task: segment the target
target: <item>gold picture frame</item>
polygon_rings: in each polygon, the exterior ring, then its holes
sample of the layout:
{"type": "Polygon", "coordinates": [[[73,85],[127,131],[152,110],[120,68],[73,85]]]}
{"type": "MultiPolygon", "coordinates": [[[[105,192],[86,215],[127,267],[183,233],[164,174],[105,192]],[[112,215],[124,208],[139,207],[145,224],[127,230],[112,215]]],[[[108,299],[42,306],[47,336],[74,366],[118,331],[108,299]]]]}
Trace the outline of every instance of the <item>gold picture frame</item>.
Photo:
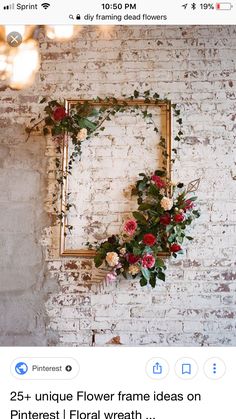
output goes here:
{"type": "MultiPolygon", "coordinates": [[[[125,105],[124,104],[124,100],[118,100],[115,104],[129,107],[159,107],[161,110],[161,122],[162,136],[166,141],[166,149],[167,153],[166,164],[166,169],[167,177],[171,180],[171,173],[172,169],[171,165],[172,135],[172,110],[171,101],[155,100],[150,100],[147,104],[147,101],[139,99],[132,100],[125,100],[125,105]]],[[[60,255],[63,257],[79,257],[94,258],[96,251],[85,249],[66,249],[66,218],[60,228],[60,255]]],[[[88,103],[94,107],[101,106],[113,106],[110,104],[108,105],[106,101],[97,102],[92,100],[65,100],[65,107],[68,114],[69,114],[72,107],[77,103],[88,103]]],[[[69,155],[69,144],[68,146],[69,139],[66,135],[63,146],[63,171],[66,171],[69,155]]],[[[68,185],[67,176],[66,176],[62,186],[61,203],[61,210],[65,211],[66,204],[67,190],[68,185]]],[[[169,255],[169,253],[160,252],[160,257],[164,257],[169,255]]]]}

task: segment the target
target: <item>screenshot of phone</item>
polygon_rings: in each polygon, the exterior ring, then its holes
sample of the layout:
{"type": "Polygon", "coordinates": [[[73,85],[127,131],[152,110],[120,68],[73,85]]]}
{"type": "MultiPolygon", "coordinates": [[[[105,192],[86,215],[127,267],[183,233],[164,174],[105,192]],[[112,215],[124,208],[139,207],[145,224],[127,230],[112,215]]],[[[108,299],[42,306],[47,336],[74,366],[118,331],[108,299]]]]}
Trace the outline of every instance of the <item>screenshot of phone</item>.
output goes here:
{"type": "Polygon", "coordinates": [[[54,0],[14,1],[0,0],[0,349],[2,365],[1,414],[2,419],[171,419],[235,417],[234,386],[236,370],[236,27],[236,0],[217,2],[152,0],[61,2],[54,0]]]}

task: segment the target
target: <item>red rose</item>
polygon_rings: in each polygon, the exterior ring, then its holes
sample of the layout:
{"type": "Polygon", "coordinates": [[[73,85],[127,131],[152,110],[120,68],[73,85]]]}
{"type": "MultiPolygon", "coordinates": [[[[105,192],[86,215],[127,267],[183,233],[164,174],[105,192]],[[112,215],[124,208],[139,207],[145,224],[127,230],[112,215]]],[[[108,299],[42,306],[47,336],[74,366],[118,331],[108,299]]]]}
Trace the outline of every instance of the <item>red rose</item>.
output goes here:
{"type": "Polygon", "coordinates": [[[63,120],[66,116],[67,115],[64,107],[57,107],[54,111],[53,113],[53,117],[55,121],[59,121],[63,120]]]}
{"type": "Polygon", "coordinates": [[[160,224],[165,225],[169,225],[171,222],[171,217],[169,213],[165,213],[165,214],[160,216],[160,224]]]}
{"type": "Polygon", "coordinates": [[[180,223],[184,221],[184,217],[185,218],[183,213],[178,213],[176,214],[175,214],[173,218],[175,219],[173,220],[177,223],[180,223]]]}
{"type": "Polygon", "coordinates": [[[186,212],[187,211],[192,209],[194,205],[192,201],[189,199],[185,201],[184,211],[186,212]]]}
{"type": "Polygon", "coordinates": [[[166,187],[166,183],[158,176],[154,174],[151,178],[151,179],[159,189],[165,188],[166,187]]]}
{"type": "Polygon", "coordinates": [[[152,234],[145,234],[143,237],[143,243],[149,246],[151,246],[155,245],[156,241],[156,237],[152,234]]]}
{"type": "Polygon", "coordinates": [[[140,258],[139,256],[135,256],[134,254],[128,254],[127,256],[127,260],[130,264],[134,264],[138,262],[140,258]]]}
{"type": "Polygon", "coordinates": [[[170,248],[171,252],[175,253],[183,249],[181,247],[179,244],[175,243],[173,244],[172,244],[170,248]]]}

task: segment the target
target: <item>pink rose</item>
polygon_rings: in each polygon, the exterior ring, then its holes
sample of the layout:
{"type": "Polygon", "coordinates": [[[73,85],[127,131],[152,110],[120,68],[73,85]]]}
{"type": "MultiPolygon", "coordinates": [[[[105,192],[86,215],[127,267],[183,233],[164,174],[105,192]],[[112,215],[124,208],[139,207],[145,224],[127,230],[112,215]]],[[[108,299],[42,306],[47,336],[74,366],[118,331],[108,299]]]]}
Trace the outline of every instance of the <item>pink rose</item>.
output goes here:
{"type": "Polygon", "coordinates": [[[154,256],[150,254],[148,254],[144,256],[142,260],[142,266],[146,268],[150,269],[154,267],[156,261],[155,260],[154,256]]]}
{"type": "Polygon", "coordinates": [[[124,225],[124,231],[128,234],[132,236],[135,232],[137,229],[137,224],[136,220],[132,219],[128,220],[127,220],[124,225]]]}

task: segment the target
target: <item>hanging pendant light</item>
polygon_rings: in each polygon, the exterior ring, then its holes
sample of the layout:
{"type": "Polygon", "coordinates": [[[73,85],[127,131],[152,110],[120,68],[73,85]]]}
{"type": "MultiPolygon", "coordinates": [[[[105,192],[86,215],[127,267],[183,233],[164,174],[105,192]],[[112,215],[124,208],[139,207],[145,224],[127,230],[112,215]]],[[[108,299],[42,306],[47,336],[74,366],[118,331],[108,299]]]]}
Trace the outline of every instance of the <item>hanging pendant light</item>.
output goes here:
{"type": "Polygon", "coordinates": [[[19,47],[12,49],[10,54],[11,62],[11,74],[9,78],[9,86],[13,89],[19,90],[27,87],[33,84],[35,76],[40,66],[40,56],[39,54],[38,43],[34,40],[31,39],[22,43],[19,47]]]}
{"type": "Polygon", "coordinates": [[[70,25],[57,25],[53,26],[46,26],[45,31],[46,29],[46,34],[48,38],[54,40],[54,39],[59,40],[67,40],[73,37],[74,33],[74,26],[70,25]]]}
{"type": "Polygon", "coordinates": [[[75,33],[75,27],[70,25],[43,26],[25,25],[8,25],[4,26],[0,26],[0,79],[8,84],[10,88],[19,90],[27,87],[33,84],[35,76],[40,66],[40,58],[38,41],[37,40],[41,31],[45,31],[46,35],[53,40],[67,40],[73,37],[75,33]],[[17,45],[11,45],[8,38],[10,33],[17,33],[20,37],[22,42],[17,45]]]}

